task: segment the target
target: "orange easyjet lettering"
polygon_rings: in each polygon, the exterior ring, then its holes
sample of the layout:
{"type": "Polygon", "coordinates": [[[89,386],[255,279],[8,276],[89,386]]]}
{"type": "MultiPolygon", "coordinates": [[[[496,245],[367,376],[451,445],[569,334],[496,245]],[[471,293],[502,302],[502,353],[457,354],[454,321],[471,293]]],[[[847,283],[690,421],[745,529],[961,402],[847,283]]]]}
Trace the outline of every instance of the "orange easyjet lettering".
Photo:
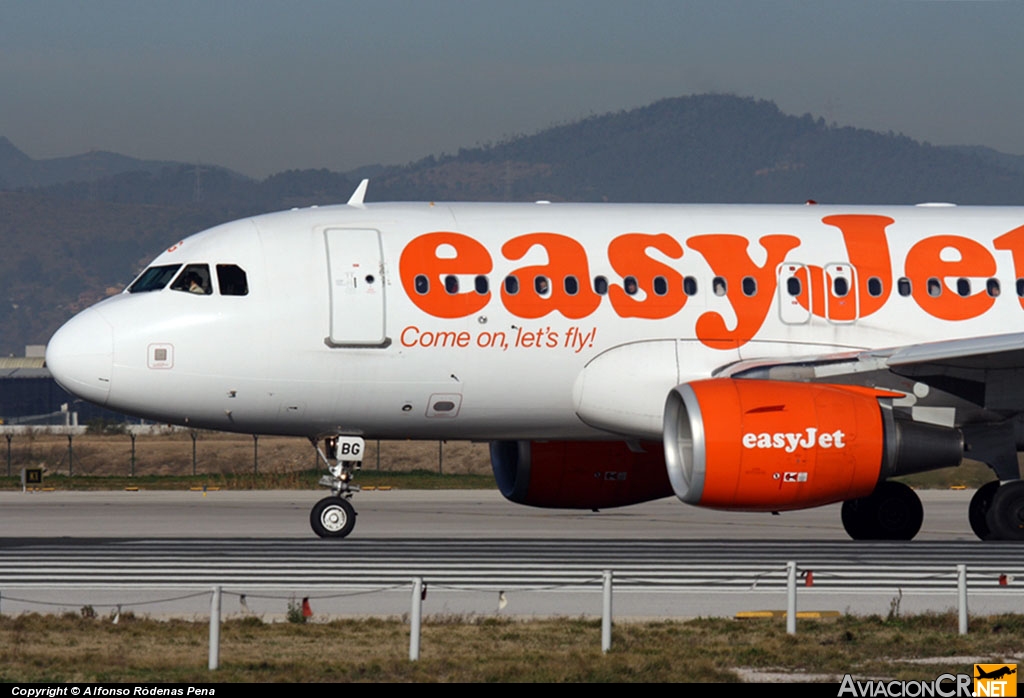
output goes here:
{"type": "MultiPolygon", "coordinates": [[[[1009,250],[1012,254],[1014,269],[1014,275],[1016,279],[1024,279],[1024,226],[1020,226],[999,237],[994,240],[994,247],[998,250],[1009,250]]],[[[1024,308],[1024,294],[1018,293],[1018,300],[1022,308],[1024,308]]]]}
{"type": "Polygon", "coordinates": [[[518,287],[513,294],[504,284],[501,291],[502,302],[511,313],[522,318],[538,318],[556,310],[568,318],[575,319],[585,317],[594,312],[600,303],[600,297],[591,289],[589,281],[589,267],[586,251],[582,245],[572,238],[551,233],[533,233],[514,238],[503,245],[502,254],[509,260],[521,260],[533,246],[540,246],[547,252],[548,264],[523,267],[512,272],[511,276],[516,278],[518,287]]]}
{"type": "MultiPolygon", "coordinates": [[[[841,232],[848,259],[820,267],[786,261],[801,240],[793,235],[771,234],[753,240],[732,233],[701,234],[682,241],[666,233],[629,232],[610,240],[606,259],[621,279],[608,284],[609,306],[621,318],[661,319],[675,316],[688,301],[683,275],[671,262],[684,258],[684,244],[705,259],[735,316],[735,326],[717,309],[706,310],[695,319],[695,337],[708,347],[726,349],[738,348],[758,334],[777,295],[779,266],[785,261],[801,283],[792,299],[815,316],[845,323],[874,314],[889,302],[894,288],[894,269],[886,232],[892,217],[863,214],[826,215],[821,222],[841,232]],[[755,263],[751,245],[761,245],[764,263],[755,263]]],[[[544,262],[515,268],[501,280],[500,303],[515,317],[536,319],[556,312],[571,320],[593,315],[603,300],[592,280],[587,249],[577,239],[551,232],[531,232],[507,240],[499,250],[505,259],[514,262],[542,250],[544,262]]],[[[403,248],[398,272],[407,297],[422,311],[437,318],[464,318],[480,311],[492,301],[489,275],[495,266],[491,252],[477,240],[462,233],[439,231],[417,236],[403,248]]],[[[979,317],[992,307],[999,292],[976,282],[996,275],[996,257],[980,243],[964,236],[937,235],[918,240],[906,254],[904,271],[913,300],[928,315],[953,322],[979,317]]],[[[403,346],[466,346],[471,335],[420,330],[410,325],[399,338],[403,346]]],[[[1015,278],[1024,279],[1024,225],[993,239],[993,249],[1011,252],[1015,278]]]]}
{"type": "Polygon", "coordinates": [[[473,288],[463,291],[453,286],[446,277],[460,275],[486,275],[493,269],[491,256],[483,245],[469,236],[452,232],[434,232],[415,238],[404,248],[399,263],[399,272],[405,293],[423,311],[436,317],[447,318],[465,317],[478,311],[487,305],[491,296],[490,292],[479,294],[473,288]]]}
{"type": "Polygon", "coordinates": [[[905,273],[912,286],[912,295],[921,308],[935,317],[946,320],[963,320],[979,316],[990,308],[995,300],[984,288],[970,289],[969,277],[989,277],[995,274],[996,266],[994,258],[980,243],[964,237],[951,235],[940,235],[921,240],[908,251],[905,264],[905,273]],[[955,284],[964,288],[954,292],[947,283],[948,278],[955,278],[955,284]]]}
{"type": "Polygon", "coordinates": [[[886,232],[886,227],[894,222],[892,218],[884,216],[857,214],[827,216],[821,220],[825,223],[838,228],[843,236],[851,271],[856,276],[851,294],[836,295],[835,275],[827,274],[822,267],[810,266],[796,275],[810,292],[801,294],[796,298],[802,307],[808,309],[808,294],[811,299],[810,311],[815,316],[838,321],[849,321],[869,316],[884,306],[892,291],[892,268],[886,232]]]}
{"type": "Polygon", "coordinates": [[[726,349],[740,346],[754,336],[763,324],[774,297],[777,284],[776,268],[785,258],[788,252],[799,245],[799,238],[786,235],[766,235],[758,241],[767,252],[767,259],[763,265],[755,265],[748,253],[749,240],[740,236],[717,234],[697,236],[686,241],[689,246],[702,253],[716,275],[724,278],[726,283],[726,295],[736,315],[736,326],[730,330],[721,314],[713,311],[704,312],[697,320],[696,336],[705,345],[713,348],[726,349]]]}
{"type": "Polygon", "coordinates": [[[670,267],[647,256],[646,251],[653,248],[672,259],[682,258],[683,250],[678,241],[666,234],[655,235],[633,233],[614,238],[608,249],[609,260],[613,268],[625,278],[634,278],[632,293],[625,286],[614,285],[609,288],[609,299],[618,316],[654,319],[669,317],[677,313],[685,304],[687,297],[682,291],[682,275],[670,267]],[[643,298],[637,298],[638,292],[642,292],[643,298]]]}

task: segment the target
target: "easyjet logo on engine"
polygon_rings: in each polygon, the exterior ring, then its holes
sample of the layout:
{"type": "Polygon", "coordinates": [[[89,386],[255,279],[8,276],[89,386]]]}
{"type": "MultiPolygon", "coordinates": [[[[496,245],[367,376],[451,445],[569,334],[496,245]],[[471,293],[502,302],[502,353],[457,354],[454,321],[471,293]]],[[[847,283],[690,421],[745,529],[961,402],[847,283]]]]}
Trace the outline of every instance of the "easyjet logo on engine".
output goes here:
{"type": "Polygon", "coordinates": [[[807,449],[818,447],[823,449],[838,448],[845,448],[845,433],[840,430],[818,433],[818,428],[809,427],[803,432],[777,432],[773,433],[765,432],[757,433],[749,432],[742,435],[742,445],[748,449],[774,449],[783,450],[787,453],[794,453],[798,448],[807,449]]]}
{"type": "MultiPolygon", "coordinates": [[[[603,302],[608,302],[616,315],[623,318],[664,319],[680,313],[691,296],[685,291],[684,276],[674,266],[651,255],[676,261],[691,253],[701,256],[716,278],[724,280],[722,293],[732,310],[732,318],[710,308],[696,317],[695,337],[710,348],[733,349],[753,339],[765,322],[778,288],[778,268],[802,242],[796,235],[770,234],[751,239],[728,233],[700,234],[681,241],[665,233],[628,232],[609,241],[606,259],[622,282],[608,281],[606,295],[593,288],[587,249],[577,239],[551,232],[530,232],[505,241],[499,251],[504,259],[515,263],[537,247],[545,252],[547,263],[514,268],[505,278],[515,277],[514,287],[500,282],[500,302],[511,315],[530,320],[557,313],[573,321],[592,315],[603,302]],[[762,248],[752,256],[754,246],[762,248]]],[[[826,268],[804,265],[796,275],[803,291],[794,298],[811,315],[840,322],[869,317],[889,302],[896,281],[886,230],[895,220],[886,216],[859,214],[824,216],[822,222],[841,231],[850,269],[857,271],[848,290],[838,291],[826,268]]],[[[495,253],[473,237],[458,232],[438,231],[417,236],[403,248],[399,262],[399,275],[407,297],[422,311],[436,318],[464,318],[480,312],[493,300],[490,283],[460,289],[456,277],[485,278],[494,270],[495,253]]],[[[993,277],[997,264],[993,253],[978,241],[964,236],[942,234],[919,239],[907,252],[902,271],[913,300],[925,313],[942,320],[959,321],[981,316],[993,306],[996,294],[977,287],[966,293],[955,292],[945,280],[993,277]]],[[[1024,225],[993,239],[993,249],[1010,253],[1016,278],[1024,279],[1024,225]]]]}

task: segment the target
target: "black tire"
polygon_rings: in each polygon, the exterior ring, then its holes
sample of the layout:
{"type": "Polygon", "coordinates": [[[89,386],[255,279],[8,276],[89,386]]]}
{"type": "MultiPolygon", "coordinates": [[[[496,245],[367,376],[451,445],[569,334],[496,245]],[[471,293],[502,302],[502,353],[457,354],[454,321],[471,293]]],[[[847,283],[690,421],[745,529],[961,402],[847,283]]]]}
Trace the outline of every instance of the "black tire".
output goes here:
{"type": "Polygon", "coordinates": [[[1000,481],[996,480],[984,485],[976,491],[970,502],[968,513],[969,522],[972,530],[980,540],[994,540],[993,532],[987,521],[987,514],[991,506],[992,500],[1000,485],[1000,481]]]}
{"type": "Polygon", "coordinates": [[[918,496],[909,486],[898,482],[886,481],[879,484],[873,493],[867,497],[845,502],[842,509],[842,521],[847,532],[854,540],[911,540],[918,533],[923,522],[923,507],[918,496]]]}
{"type": "Polygon", "coordinates": [[[875,520],[879,533],[878,540],[912,540],[919,531],[923,522],[924,511],[920,499],[910,487],[902,483],[891,481],[886,481],[881,483],[872,495],[876,500],[875,520]]]}
{"type": "Polygon", "coordinates": [[[1024,480],[1017,480],[1002,484],[994,494],[986,518],[987,523],[993,534],[993,539],[1008,541],[1024,541],[1024,480]]]}
{"type": "Polygon", "coordinates": [[[844,528],[849,536],[854,540],[871,540],[877,537],[873,528],[873,501],[870,496],[844,502],[841,511],[841,517],[844,528]]]}
{"type": "Polygon", "coordinates": [[[331,496],[323,499],[316,503],[310,514],[310,523],[314,532],[321,538],[343,538],[350,534],[356,523],[356,513],[351,503],[347,499],[331,496]]]}

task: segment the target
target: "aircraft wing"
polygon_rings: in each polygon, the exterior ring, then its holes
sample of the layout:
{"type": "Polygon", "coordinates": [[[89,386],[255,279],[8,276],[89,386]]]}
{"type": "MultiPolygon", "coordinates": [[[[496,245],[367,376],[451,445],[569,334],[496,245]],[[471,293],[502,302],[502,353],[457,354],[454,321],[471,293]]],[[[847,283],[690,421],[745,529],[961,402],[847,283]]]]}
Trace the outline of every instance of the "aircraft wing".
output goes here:
{"type": "Polygon", "coordinates": [[[929,403],[943,404],[943,398],[927,400],[921,384],[954,397],[960,404],[947,406],[960,408],[966,414],[954,421],[959,424],[974,421],[990,421],[998,416],[1004,418],[1024,411],[1024,332],[941,341],[889,348],[807,357],[789,362],[766,360],[750,360],[729,365],[717,374],[722,377],[828,382],[867,385],[910,393],[929,403]]]}
{"type": "Polygon", "coordinates": [[[923,365],[953,369],[1000,370],[1024,367],[1024,332],[944,341],[902,347],[889,352],[887,362],[890,367],[911,366],[919,366],[923,365]]]}

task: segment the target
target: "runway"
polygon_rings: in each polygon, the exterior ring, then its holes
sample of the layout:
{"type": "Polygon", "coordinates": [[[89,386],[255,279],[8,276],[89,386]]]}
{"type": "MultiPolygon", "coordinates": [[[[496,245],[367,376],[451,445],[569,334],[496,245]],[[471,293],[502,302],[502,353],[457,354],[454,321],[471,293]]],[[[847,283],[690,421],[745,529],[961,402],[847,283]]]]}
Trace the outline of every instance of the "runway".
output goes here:
{"type": "MultiPolygon", "coordinates": [[[[403,538],[458,539],[523,538],[599,540],[751,540],[796,541],[819,540],[849,541],[841,525],[838,505],[780,514],[722,512],[688,506],[672,498],[600,512],[541,509],[512,504],[492,490],[442,491],[370,491],[358,493],[353,500],[359,521],[349,541],[403,538]]],[[[7,539],[23,537],[130,538],[313,538],[308,519],[310,507],[327,491],[103,492],[0,493],[0,536],[7,539]]],[[[965,516],[971,491],[922,491],[926,519],[916,541],[976,541],[965,516]]]]}
{"type": "Polygon", "coordinates": [[[970,492],[923,492],[927,518],[920,539],[909,543],[856,543],[845,539],[836,506],[779,516],[708,512],[670,500],[600,513],[539,510],[509,504],[492,492],[366,492],[355,498],[360,521],[351,539],[317,540],[308,529],[308,510],[319,493],[290,492],[134,492],[1,494],[3,537],[0,542],[0,612],[75,611],[86,605],[160,615],[202,614],[208,609],[210,588],[220,585],[227,595],[226,611],[278,617],[292,598],[310,597],[322,615],[399,615],[408,609],[411,578],[422,577],[429,586],[427,613],[547,615],[589,615],[599,613],[602,571],[613,571],[617,613],[633,617],[731,615],[737,611],[784,607],[785,562],[796,561],[801,574],[800,607],[886,614],[896,602],[901,611],[946,610],[955,606],[956,564],[967,564],[972,612],[1019,611],[1024,600],[1024,566],[1017,546],[976,542],[964,519],[970,492]]]}

